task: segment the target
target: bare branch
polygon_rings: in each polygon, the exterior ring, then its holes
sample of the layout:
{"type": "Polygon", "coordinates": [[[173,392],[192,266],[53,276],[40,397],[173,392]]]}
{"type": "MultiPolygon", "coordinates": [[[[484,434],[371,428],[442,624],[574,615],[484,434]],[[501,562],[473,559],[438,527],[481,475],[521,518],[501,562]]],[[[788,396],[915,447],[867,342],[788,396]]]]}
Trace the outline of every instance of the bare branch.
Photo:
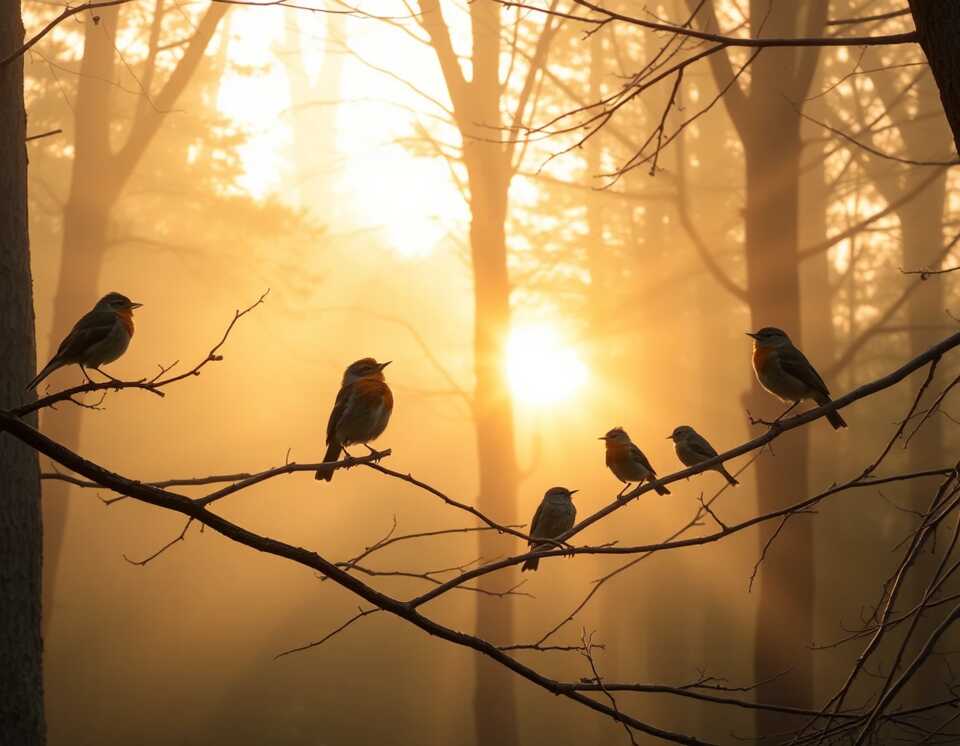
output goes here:
{"type": "Polygon", "coordinates": [[[167,366],[160,366],[159,372],[151,378],[146,378],[133,381],[124,381],[117,379],[111,379],[105,382],[90,382],[69,388],[41,398],[9,411],[12,416],[21,417],[63,401],[70,401],[76,404],[81,404],[74,398],[80,394],[99,391],[105,393],[111,390],[118,391],[128,389],[137,389],[147,391],[161,397],[165,396],[163,388],[192,376],[199,376],[203,368],[212,362],[217,362],[223,359],[220,351],[238,321],[263,303],[269,293],[268,289],[252,304],[244,309],[236,311],[221,338],[209,351],[201,361],[185,372],[177,375],[165,375],[176,366],[177,362],[167,366]]]}

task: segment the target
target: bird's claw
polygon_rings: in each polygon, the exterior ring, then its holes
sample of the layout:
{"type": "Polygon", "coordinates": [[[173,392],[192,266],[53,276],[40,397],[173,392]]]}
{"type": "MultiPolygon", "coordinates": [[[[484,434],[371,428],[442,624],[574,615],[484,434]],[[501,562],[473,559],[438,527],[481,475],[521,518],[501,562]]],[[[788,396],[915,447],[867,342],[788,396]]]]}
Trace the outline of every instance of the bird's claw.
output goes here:
{"type": "Polygon", "coordinates": [[[119,384],[123,382],[119,379],[118,379],[107,373],[98,367],[92,368],[105,377],[109,382],[115,384],[119,384]]]}
{"type": "Polygon", "coordinates": [[[380,460],[386,455],[387,451],[379,451],[373,448],[367,444],[363,444],[365,448],[369,451],[369,455],[375,463],[379,463],[380,460]]]}

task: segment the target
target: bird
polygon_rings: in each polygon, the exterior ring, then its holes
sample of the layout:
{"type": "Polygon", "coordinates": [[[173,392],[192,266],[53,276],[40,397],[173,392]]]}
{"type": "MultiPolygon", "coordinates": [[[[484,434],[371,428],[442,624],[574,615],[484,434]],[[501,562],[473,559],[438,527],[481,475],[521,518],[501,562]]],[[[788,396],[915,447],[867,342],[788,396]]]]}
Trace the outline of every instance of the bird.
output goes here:
{"type": "Polygon", "coordinates": [[[133,310],[142,307],[141,303],[133,302],[126,296],[117,292],[110,292],[103,296],[89,312],[80,318],[60,344],[55,355],[27,386],[26,390],[33,389],[55,370],[70,364],[79,364],[84,375],[89,379],[85,368],[91,368],[114,380],[99,367],[117,360],[126,351],[134,333],[133,310]]]}
{"type": "MultiPolygon", "coordinates": [[[[553,539],[567,532],[574,524],[576,516],[576,508],[572,501],[572,495],[579,491],[557,486],[547,490],[533,517],[531,524],[530,536],[535,539],[540,538],[553,539]]],[[[539,557],[531,557],[524,562],[521,568],[521,572],[529,570],[537,571],[539,563],[539,557]]],[[[538,548],[556,546],[549,542],[541,543],[530,541],[529,544],[535,552],[538,548]]]]}
{"type": "MultiPolygon", "coordinates": [[[[821,406],[831,402],[830,393],[823,379],[801,351],[795,346],[784,331],[775,327],[765,327],[756,332],[746,332],[754,341],[752,363],[757,378],[762,387],[785,402],[793,402],[793,406],[805,399],[810,399],[821,406]]],[[[848,426],[837,410],[825,415],[835,430],[848,426]]]]}
{"type": "MultiPolygon", "coordinates": [[[[682,425],[675,428],[667,438],[674,441],[676,453],[680,461],[686,466],[691,467],[717,456],[717,452],[708,441],[689,425],[682,425]]],[[[722,463],[710,468],[723,475],[731,487],[740,484],[727,470],[722,463]]]]}
{"type": "MultiPolygon", "coordinates": [[[[325,462],[336,461],[344,447],[354,444],[363,444],[373,454],[379,453],[367,444],[379,437],[387,427],[393,408],[393,396],[382,371],[392,362],[379,363],[373,358],[368,357],[357,360],[347,367],[327,425],[325,462]]],[[[316,471],[315,478],[319,480],[331,481],[334,469],[322,466],[316,471]]]]}
{"type": "MultiPolygon", "coordinates": [[[[629,487],[631,482],[655,481],[656,473],[649,461],[640,449],[635,445],[622,427],[615,427],[599,438],[605,441],[606,451],[605,461],[612,473],[626,485],[618,496],[622,496],[629,487]]],[[[659,495],[672,494],[665,486],[658,485],[654,488],[659,495]]]]}

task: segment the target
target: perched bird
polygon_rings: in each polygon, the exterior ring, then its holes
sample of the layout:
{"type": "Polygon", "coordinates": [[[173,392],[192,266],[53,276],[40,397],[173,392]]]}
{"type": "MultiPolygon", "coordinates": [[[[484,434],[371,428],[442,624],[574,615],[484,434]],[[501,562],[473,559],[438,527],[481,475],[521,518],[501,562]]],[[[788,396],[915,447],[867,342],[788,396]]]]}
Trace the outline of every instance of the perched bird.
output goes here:
{"type": "MultiPolygon", "coordinates": [[[[327,425],[326,440],[327,450],[323,461],[329,462],[337,460],[342,449],[353,444],[364,444],[372,454],[377,452],[367,444],[383,433],[389,421],[393,408],[392,392],[386,383],[383,371],[391,361],[379,363],[374,358],[363,358],[353,363],[345,370],[340,388],[327,425]]],[[[315,478],[319,480],[331,481],[334,469],[322,468],[316,471],[315,478]]]]}
{"type": "Polygon", "coordinates": [[[100,366],[115,361],[125,352],[134,333],[133,310],[143,306],[116,292],[110,292],[101,298],[93,308],[79,320],[59,346],[55,355],[28,385],[27,390],[34,388],[55,370],[70,364],[78,364],[87,378],[86,368],[93,368],[108,378],[113,378],[100,370],[100,366]]]}
{"type": "MultiPolygon", "coordinates": [[[[630,439],[627,433],[620,426],[612,429],[598,439],[605,440],[606,452],[605,463],[617,478],[626,484],[620,494],[621,496],[629,487],[631,482],[655,481],[656,477],[656,472],[644,454],[630,439]]],[[[659,495],[671,494],[669,490],[664,486],[659,485],[654,488],[659,495]]]]}
{"type": "MultiPolygon", "coordinates": [[[[796,404],[805,399],[812,399],[818,406],[831,402],[829,390],[822,378],[801,351],[795,347],[785,332],[775,327],[765,327],[756,332],[746,332],[754,341],[752,364],[756,375],[762,387],[785,402],[792,402],[796,404]]],[[[835,429],[848,426],[837,410],[827,414],[827,419],[835,429]]]]}
{"type": "MultiPolygon", "coordinates": [[[[578,491],[560,487],[552,487],[545,494],[535,513],[531,522],[530,536],[534,538],[544,538],[553,539],[565,533],[574,525],[577,510],[572,501],[572,495],[578,491]]],[[[528,570],[537,571],[539,563],[539,557],[531,557],[524,562],[521,568],[521,572],[528,570]]],[[[551,547],[556,545],[549,543],[534,543],[532,540],[529,544],[535,552],[540,547],[551,547]]]]}
{"type": "MultiPolygon", "coordinates": [[[[667,438],[674,441],[676,453],[680,461],[686,466],[691,467],[717,456],[717,452],[708,441],[691,427],[686,425],[682,425],[675,428],[667,438]]],[[[735,486],[740,483],[727,470],[722,463],[712,467],[712,470],[717,471],[724,476],[731,486],[735,486]]]]}

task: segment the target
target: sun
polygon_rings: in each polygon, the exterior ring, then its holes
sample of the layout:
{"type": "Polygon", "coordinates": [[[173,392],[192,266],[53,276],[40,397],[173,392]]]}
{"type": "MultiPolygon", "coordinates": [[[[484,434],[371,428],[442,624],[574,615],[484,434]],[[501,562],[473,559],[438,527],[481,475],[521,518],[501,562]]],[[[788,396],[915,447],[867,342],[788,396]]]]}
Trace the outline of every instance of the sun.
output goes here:
{"type": "Polygon", "coordinates": [[[511,390],[518,401],[525,404],[540,405],[553,403],[571,398],[587,381],[588,369],[573,346],[566,342],[556,328],[545,322],[514,327],[508,339],[506,351],[506,373],[511,390]]]}

